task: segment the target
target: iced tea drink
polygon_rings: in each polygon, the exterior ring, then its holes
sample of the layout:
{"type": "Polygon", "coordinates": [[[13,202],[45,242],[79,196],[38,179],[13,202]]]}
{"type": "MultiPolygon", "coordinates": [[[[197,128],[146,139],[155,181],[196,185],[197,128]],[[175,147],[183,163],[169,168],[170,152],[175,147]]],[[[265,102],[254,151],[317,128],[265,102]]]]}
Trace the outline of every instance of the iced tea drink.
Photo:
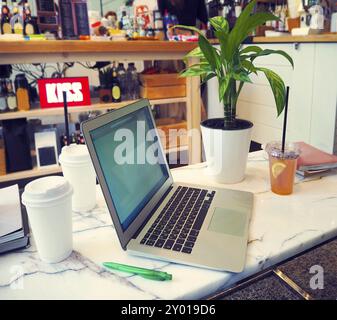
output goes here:
{"type": "Polygon", "coordinates": [[[269,156],[269,166],[270,176],[271,190],[275,193],[281,195],[290,195],[293,191],[294,179],[296,171],[297,161],[299,155],[299,151],[296,145],[292,144],[286,145],[284,152],[282,152],[281,142],[275,142],[267,144],[266,150],[269,156]]]}

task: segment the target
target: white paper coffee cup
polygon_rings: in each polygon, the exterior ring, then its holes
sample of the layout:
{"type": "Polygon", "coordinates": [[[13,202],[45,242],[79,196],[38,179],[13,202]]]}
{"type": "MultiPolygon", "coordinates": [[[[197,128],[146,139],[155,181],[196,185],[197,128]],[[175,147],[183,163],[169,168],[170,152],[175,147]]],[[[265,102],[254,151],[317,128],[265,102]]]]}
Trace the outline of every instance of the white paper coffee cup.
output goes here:
{"type": "Polygon", "coordinates": [[[86,145],[71,144],[71,145],[63,147],[59,159],[62,169],[63,174],[74,190],[72,201],[72,210],[78,212],[92,210],[96,204],[96,176],[94,168],[92,164],[88,150],[86,145]]]}
{"type": "Polygon", "coordinates": [[[64,177],[56,176],[49,176],[32,181],[26,185],[22,198],[22,202],[26,207],[29,220],[33,235],[40,258],[44,261],[50,263],[57,263],[67,258],[72,253],[72,218],[71,199],[73,191],[71,186],[64,177]]]}

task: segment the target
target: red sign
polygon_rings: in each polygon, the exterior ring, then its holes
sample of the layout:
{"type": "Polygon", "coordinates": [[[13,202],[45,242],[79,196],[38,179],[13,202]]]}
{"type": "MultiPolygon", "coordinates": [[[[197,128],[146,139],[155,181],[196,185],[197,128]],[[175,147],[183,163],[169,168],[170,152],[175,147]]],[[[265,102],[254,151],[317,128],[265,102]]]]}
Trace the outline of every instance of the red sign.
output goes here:
{"type": "Polygon", "coordinates": [[[78,77],[74,78],[52,78],[42,79],[38,80],[38,84],[41,108],[46,108],[63,107],[63,91],[67,92],[67,104],[69,107],[76,106],[86,106],[91,104],[89,84],[88,77],[78,77]]]}

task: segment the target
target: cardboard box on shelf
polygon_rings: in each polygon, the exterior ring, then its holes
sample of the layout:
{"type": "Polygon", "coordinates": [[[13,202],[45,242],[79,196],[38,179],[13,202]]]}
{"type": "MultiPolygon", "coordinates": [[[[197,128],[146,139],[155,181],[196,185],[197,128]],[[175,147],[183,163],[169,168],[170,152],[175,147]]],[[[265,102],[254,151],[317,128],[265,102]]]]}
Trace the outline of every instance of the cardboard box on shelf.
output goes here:
{"type": "Polygon", "coordinates": [[[169,149],[187,145],[188,143],[187,138],[188,140],[187,131],[187,121],[181,120],[174,118],[160,118],[156,119],[156,123],[157,127],[160,131],[159,132],[162,144],[165,149],[169,149]],[[161,131],[162,133],[164,135],[161,135],[161,131]]]}
{"type": "Polygon", "coordinates": [[[179,74],[175,73],[167,73],[165,74],[140,74],[140,81],[142,85],[140,91],[141,97],[151,99],[159,99],[181,97],[186,97],[186,78],[179,78],[179,74]]]}

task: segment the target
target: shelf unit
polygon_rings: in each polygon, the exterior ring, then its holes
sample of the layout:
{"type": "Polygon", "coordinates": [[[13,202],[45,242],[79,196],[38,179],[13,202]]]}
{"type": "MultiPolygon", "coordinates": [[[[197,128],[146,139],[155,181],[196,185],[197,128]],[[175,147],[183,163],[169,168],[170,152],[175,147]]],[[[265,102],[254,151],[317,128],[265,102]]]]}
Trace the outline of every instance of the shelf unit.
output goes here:
{"type": "MultiPolygon", "coordinates": [[[[27,170],[4,175],[0,175],[0,183],[36,177],[40,176],[60,173],[62,171],[60,165],[50,166],[43,168],[39,168],[35,167],[31,170],[27,170]]],[[[50,108],[44,109],[38,108],[27,111],[23,111],[0,113],[0,121],[5,120],[21,118],[42,118],[48,116],[56,116],[63,115],[63,108],[50,108]]],[[[114,103],[94,103],[90,106],[70,107],[67,113],[71,114],[94,111],[105,111],[109,109],[115,109],[120,108],[135,101],[124,101],[126,102],[114,103]]],[[[179,129],[188,127],[185,121],[182,121],[177,123],[157,124],[157,128],[166,132],[171,129],[175,128],[179,129]]],[[[181,102],[186,102],[186,97],[179,98],[174,98],[150,100],[151,105],[157,105],[181,102]]],[[[164,146],[164,150],[166,154],[172,153],[176,153],[189,150],[187,144],[182,144],[169,149],[164,146]]]]}
{"type": "MultiPolygon", "coordinates": [[[[39,108],[35,108],[27,111],[21,111],[0,113],[0,120],[7,120],[21,118],[40,118],[50,116],[56,116],[63,115],[64,111],[63,108],[47,108],[43,109],[39,108]]],[[[118,103],[101,103],[94,100],[92,104],[89,106],[68,107],[68,113],[71,114],[94,111],[104,111],[110,109],[117,109],[136,101],[126,101],[118,103]]],[[[160,99],[154,100],[150,100],[151,105],[157,105],[173,103],[182,102],[186,102],[186,96],[181,98],[160,99]]]]}
{"type": "MultiPolygon", "coordinates": [[[[58,41],[48,40],[50,41],[0,41],[0,64],[21,64],[54,62],[99,61],[111,61],[115,60],[122,61],[163,60],[180,60],[190,51],[196,47],[198,43],[188,42],[145,41],[58,41]]],[[[201,119],[201,100],[199,92],[200,82],[199,77],[186,78],[186,97],[166,99],[150,100],[151,105],[157,105],[181,102],[186,103],[186,123],[187,129],[199,133],[188,136],[186,145],[178,146],[165,152],[184,150],[188,152],[189,163],[196,163],[201,161],[201,139],[199,126],[201,119]]],[[[42,117],[63,115],[63,108],[53,108],[51,109],[34,109],[27,111],[8,112],[0,114],[0,121],[19,118],[42,118],[42,117]]],[[[0,183],[50,174],[60,173],[60,166],[29,170],[0,176],[0,183]]],[[[92,106],[72,107],[67,110],[71,114],[100,110],[101,111],[119,108],[133,101],[129,101],[118,103],[101,103],[93,101],[92,106]]],[[[189,65],[199,62],[194,58],[188,58],[189,65]]]]}
{"type": "MultiPolygon", "coordinates": [[[[4,183],[17,180],[23,179],[27,179],[46,175],[49,175],[61,173],[61,167],[58,165],[54,165],[52,166],[45,167],[43,168],[39,168],[35,167],[31,170],[19,171],[20,172],[9,173],[5,175],[0,175],[0,183],[4,183]]],[[[185,151],[188,151],[188,146],[186,145],[182,145],[168,149],[164,149],[164,150],[166,154],[173,153],[177,154],[177,153],[185,151]]],[[[158,126],[158,128],[162,128],[164,126],[158,126]]]]}

